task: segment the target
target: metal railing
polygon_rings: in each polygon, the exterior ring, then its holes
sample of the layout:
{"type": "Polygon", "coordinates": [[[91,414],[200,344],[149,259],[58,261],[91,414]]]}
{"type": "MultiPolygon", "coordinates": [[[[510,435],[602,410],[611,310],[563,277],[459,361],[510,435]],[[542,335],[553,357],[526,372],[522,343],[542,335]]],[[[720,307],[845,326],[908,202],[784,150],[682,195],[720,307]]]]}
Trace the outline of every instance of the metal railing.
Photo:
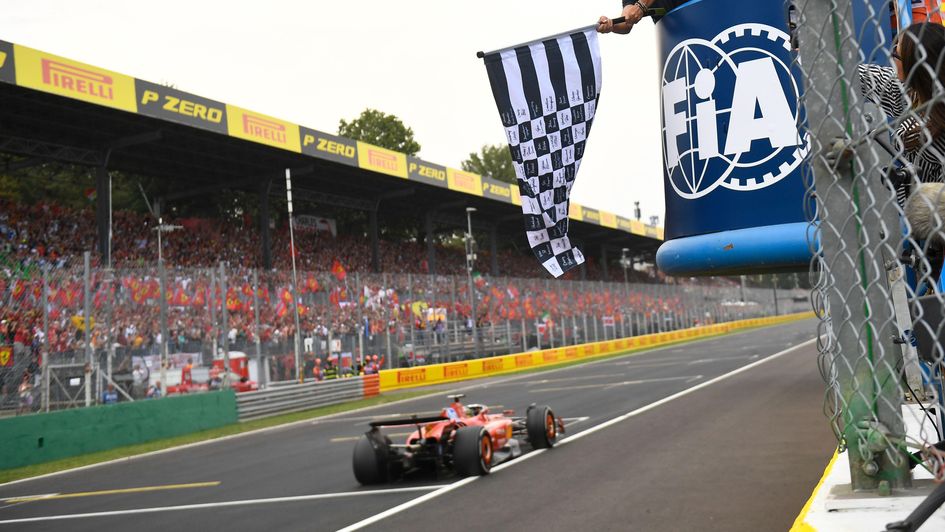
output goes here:
{"type": "Polygon", "coordinates": [[[298,301],[294,300],[289,272],[228,267],[206,268],[168,268],[162,279],[156,267],[103,269],[83,260],[75,262],[0,264],[0,314],[5,323],[0,347],[9,346],[9,364],[0,366],[0,414],[8,415],[101,403],[110,383],[119,390],[119,400],[142,398],[148,387],[173,385],[187,363],[206,368],[219,359],[226,344],[231,355],[246,354],[250,376],[264,389],[269,382],[311,380],[316,364],[340,363],[340,373],[358,375],[360,365],[393,368],[467,359],[634,335],[802,310],[797,302],[804,290],[743,288],[739,283],[720,279],[713,286],[548,280],[501,277],[478,277],[470,292],[464,277],[435,275],[299,272],[298,301]],[[301,352],[294,351],[295,312],[300,313],[301,352]],[[470,296],[475,300],[476,315],[471,315],[470,296]],[[473,342],[474,328],[480,341],[473,342]]]}
{"type": "Polygon", "coordinates": [[[365,390],[373,388],[373,395],[377,393],[377,375],[317,381],[300,384],[284,384],[265,390],[241,393],[236,395],[239,420],[246,421],[275,415],[295,412],[337,404],[365,397],[365,390]]]}

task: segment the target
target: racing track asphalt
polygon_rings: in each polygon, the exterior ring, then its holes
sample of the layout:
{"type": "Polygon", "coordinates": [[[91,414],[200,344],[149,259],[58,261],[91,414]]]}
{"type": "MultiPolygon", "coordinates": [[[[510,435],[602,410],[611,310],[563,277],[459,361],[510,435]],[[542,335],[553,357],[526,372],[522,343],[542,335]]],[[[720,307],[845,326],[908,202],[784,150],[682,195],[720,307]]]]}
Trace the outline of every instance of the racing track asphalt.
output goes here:
{"type": "MultiPolygon", "coordinates": [[[[425,496],[436,497],[367,526],[373,530],[575,530],[787,530],[819,478],[835,444],[822,413],[823,385],[817,372],[814,350],[810,344],[542,454],[514,462],[489,476],[459,485],[441,496],[437,489],[459,479],[420,477],[381,487],[361,488],[351,474],[351,453],[356,439],[370,419],[438,410],[445,404],[445,387],[437,395],[292,425],[96,467],[0,486],[0,530],[102,530],[131,527],[139,531],[212,528],[222,530],[339,530],[425,496]],[[10,497],[60,493],[60,497],[19,502],[10,497]]],[[[802,343],[813,336],[814,322],[805,321],[633,354],[557,370],[464,383],[467,401],[521,410],[532,402],[551,405],[557,414],[569,420],[567,437],[802,343]]]]}

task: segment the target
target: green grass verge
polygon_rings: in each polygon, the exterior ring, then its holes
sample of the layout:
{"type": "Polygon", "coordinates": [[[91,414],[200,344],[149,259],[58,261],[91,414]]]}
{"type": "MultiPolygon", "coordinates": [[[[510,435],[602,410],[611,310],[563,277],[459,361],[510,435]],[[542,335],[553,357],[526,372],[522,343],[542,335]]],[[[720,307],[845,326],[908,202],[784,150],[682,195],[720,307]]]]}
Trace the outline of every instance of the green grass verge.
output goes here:
{"type": "MultiPolygon", "coordinates": [[[[389,392],[372,398],[299,412],[275,416],[263,419],[233,424],[218,428],[124,447],[17,468],[0,471],[0,483],[16,480],[137,455],[169,448],[304,420],[313,419],[339,413],[437,393],[444,387],[452,387],[477,380],[473,380],[438,384],[422,388],[389,392]]],[[[552,365],[527,368],[501,374],[496,377],[535,373],[634,354],[726,336],[730,336],[772,326],[791,323],[754,326],[726,332],[652,345],[637,347],[607,355],[562,362],[552,365]]]]}
{"type": "Polygon", "coordinates": [[[412,390],[395,392],[357,401],[275,416],[263,419],[232,424],[217,428],[184,435],[147,442],[43,463],[0,471],[0,483],[31,477],[165,449],[173,447],[276,426],[304,420],[317,418],[366,407],[379,405],[434,393],[430,390],[412,390]]]}

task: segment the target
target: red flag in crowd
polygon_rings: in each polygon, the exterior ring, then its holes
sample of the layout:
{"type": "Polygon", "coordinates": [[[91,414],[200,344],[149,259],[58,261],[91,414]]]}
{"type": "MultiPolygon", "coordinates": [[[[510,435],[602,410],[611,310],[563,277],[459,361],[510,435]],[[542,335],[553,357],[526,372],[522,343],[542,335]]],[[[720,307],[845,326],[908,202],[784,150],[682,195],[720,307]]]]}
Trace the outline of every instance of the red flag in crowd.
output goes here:
{"type": "Polygon", "coordinates": [[[286,288],[282,288],[280,294],[280,298],[283,303],[287,305],[292,302],[293,298],[291,292],[286,288]]]}
{"type": "Polygon", "coordinates": [[[229,288],[226,295],[226,306],[227,310],[232,311],[239,311],[242,307],[242,303],[239,297],[238,293],[235,288],[229,288]]]}
{"type": "Polygon", "coordinates": [[[344,268],[338,259],[334,259],[333,263],[331,267],[331,273],[340,281],[344,281],[346,277],[346,272],[344,268]]]}
{"type": "Polygon", "coordinates": [[[316,278],[311,274],[309,274],[306,280],[306,288],[309,292],[314,293],[319,290],[319,284],[316,278]]]}
{"type": "Polygon", "coordinates": [[[206,305],[205,287],[198,287],[192,301],[192,307],[202,308],[206,305]]]}
{"type": "Polygon", "coordinates": [[[253,293],[252,287],[251,287],[249,283],[244,283],[244,284],[242,288],[242,292],[245,296],[250,297],[252,297],[253,293]]]}

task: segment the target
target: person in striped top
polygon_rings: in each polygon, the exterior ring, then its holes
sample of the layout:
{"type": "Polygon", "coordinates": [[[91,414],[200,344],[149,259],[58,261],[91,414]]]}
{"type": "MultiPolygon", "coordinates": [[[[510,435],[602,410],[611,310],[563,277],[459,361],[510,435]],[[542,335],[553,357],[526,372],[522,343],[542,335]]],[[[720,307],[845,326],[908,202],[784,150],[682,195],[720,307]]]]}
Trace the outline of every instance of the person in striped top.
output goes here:
{"type": "MultiPolygon", "coordinates": [[[[900,155],[896,161],[911,168],[919,182],[942,182],[945,159],[945,63],[945,26],[935,23],[925,22],[910,26],[900,33],[892,55],[895,68],[871,64],[859,65],[858,72],[864,97],[881,107],[893,121],[895,146],[900,155]]],[[[910,183],[901,183],[896,190],[898,200],[901,206],[910,192],[910,183]]]]}

